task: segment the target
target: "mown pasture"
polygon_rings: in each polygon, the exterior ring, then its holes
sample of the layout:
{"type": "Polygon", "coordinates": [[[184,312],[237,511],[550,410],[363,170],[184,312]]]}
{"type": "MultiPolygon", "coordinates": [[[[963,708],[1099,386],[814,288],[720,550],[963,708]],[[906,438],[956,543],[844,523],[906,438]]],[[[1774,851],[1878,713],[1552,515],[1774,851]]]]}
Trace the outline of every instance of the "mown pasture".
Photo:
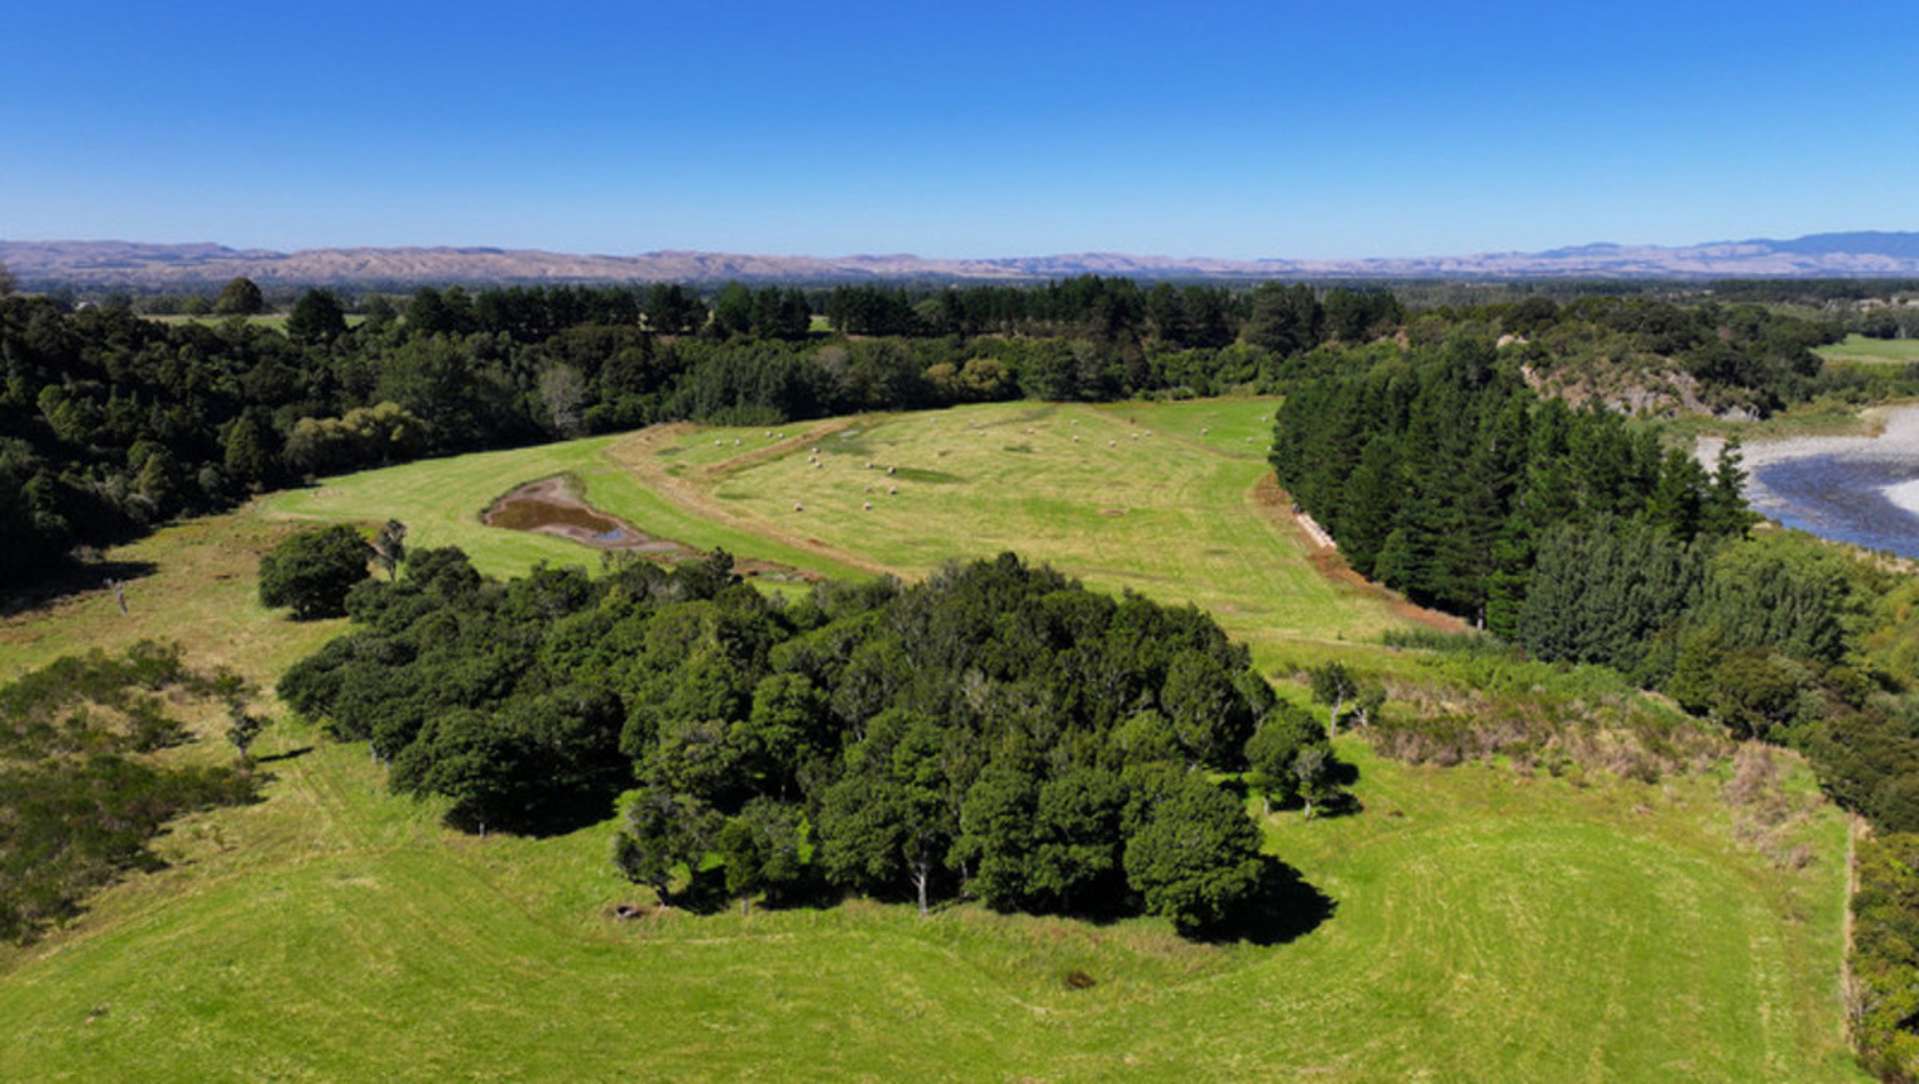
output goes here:
{"type": "MultiPolygon", "coordinates": [[[[1152,919],[1099,925],[951,907],[922,922],[907,904],[853,902],[828,909],[612,919],[612,905],[651,902],[611,872],[609,822],[551,839],[465,836],[439,826],[436,807],[390,798],[363,747],[330,744],[290,720],[267,731],[268,801],[185,820],[161,843],[173,865],[108,889],[70,930],[0,957],[0,1076],[9,1079],[574,1079],[791,1077],[796,1078],[1234,1078],[1550,1080],[1853,1080],[1839,998],[1846,830],[1829,808],[1804,820],[1805,865],[1786,869],[1738,841],[1712,773],[1643,784],[1595,774],[1559,779],[1494,763],[1447,768],[1398,765],[1343,737],[1340,752],[1358,766],[1358,814],[1308,821],[1287,812],[1264,821],[1268,845],[1332,901],[1319,924],[1277,944],[1192,944],[1152,919]]],[[[657,535],[817,573],[921,575],[944,559],[1017,549],[1089,581],[1207,607],[1274,672],[1323,656],[1400,666],[1375,635],[1419,616],[1388,597],[1328,574],[1261,479],[1270,401],[1094,407],[1013,404],[755,430],[670,429],[392,467],[261,500],[238,513],[177,525],[109,556],[154,567],[129,586],[129,615],[97,590],[0,622],[0,679],[73,649],[162,634],[265,682],[342,625],[295,625],[252,601],[252,564],[277,536],[304,520],[406,521],[412,545],[461,544],[487,572],[506,576],[538,562],[595,564],[579,543],[481,526],[479,510],[517,483],[571,473],[593,504],[657,535]]]]}

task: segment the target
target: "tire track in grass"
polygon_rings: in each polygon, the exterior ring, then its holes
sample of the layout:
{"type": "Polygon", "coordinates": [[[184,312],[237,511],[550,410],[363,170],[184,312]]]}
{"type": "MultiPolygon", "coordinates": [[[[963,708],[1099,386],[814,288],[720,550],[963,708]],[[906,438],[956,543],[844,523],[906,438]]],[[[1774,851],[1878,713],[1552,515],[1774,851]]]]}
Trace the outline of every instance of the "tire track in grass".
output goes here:
{"type": "MultiPolygon", "coordinates": [[[[912,578],[909,573],[741,513],[713,497],[707,489],[692,480],[667,473],[656,454],[661,441],[690,431],[671,427],[653,427],[618,442],[609,449],[610,458],[634,474],[643,485],[678,505],[683,511],[798,549],[854,570],[873,574],[912,578]]],[[[733,477],[760,464],[777,461],[815,439],[850,426],[850,421],[824,426],[770,448],[748,453],[754,462],[723,473],[704,475],[714,479],[733,477]]]]}

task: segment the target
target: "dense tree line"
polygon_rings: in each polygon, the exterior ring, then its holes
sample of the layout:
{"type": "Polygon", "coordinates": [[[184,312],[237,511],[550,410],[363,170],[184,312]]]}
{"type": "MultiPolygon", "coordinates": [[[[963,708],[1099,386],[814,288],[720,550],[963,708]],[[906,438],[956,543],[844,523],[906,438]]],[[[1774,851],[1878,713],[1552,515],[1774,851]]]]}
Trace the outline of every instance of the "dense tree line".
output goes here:
{"type": "Polygon", "coordinates": [[[1323,727],[1277,698],[1209,617],[1130,595],[1116,600],[1011,556],[944,569],[922,584],[826,585],[788,605],[739,582],[725,553],[669,571],[640,562],[594,580],[578,570],[542,569],[506,584],[481,579],[456,549],[412,553],[398,582],[365,581],[347,599],[357,630],[293,667],[279,684],[285,701],[341,738],[369,741],[398,793],[447,795],[454,822],[476,829],[538,830],[572,818],[602,816],[611,795],[631,786],[616,858],[622,872],[668,899],[696,896],[702,883],[734,898],[795,902],[830,888],[931,901],[962,892],[1003,910],[1154,912],[1190,929],[1218,926],[1265,888],[1273,870],[1240,798],[1214,778],[1254,767],[1256,786],[1277,802],[1325,797],[1333,775],[1323,727]]]}
{"type": "MultiPolygon", "coordinates": [[[[349,327],[341,298],[310,290],[295,303],[284,333],[242,322],[164,325],[109,304],[73,312],[45,296],[0,298],[0,585],[30,582],[74,547],[122,540],[174,515],[217,509],[251,492],[325,474],[439,454],[688,419],[757,423],[873,409],[907,409],[1026,395],[1064,399],[1106,399],[1164,389],[1203,394],[1271,377],[1272,358],[1253,347],[1147,352],[1131,339],[933,337],[823,340],[809,336],[810,304],[795,289],[728,287],[709,303],[681,286],[419,290],[400,309],[375,296],[360,324],[349,327]]],[[[261,293],[242,279],[223,292],[215,307],[238,316],[258,310],[261,293]]],[[[1132,286],[1089,280],[1059,293],[1078,300],[1138,293],[1132,286]]],[[[1225,343],[1236,331],[1216,319],[1191,342],[1225,343]]],[[[1061,300],[1046,319],[1080,328],[1073,304],[1061,300]]]]}
{"type": "Polygon", "coordinates": [[[376,312],[349,329],[338,299],[317,290],[299,300],[283,333],[247,323],[162,325],[109,305],[70,313],[47,297],[0,298],[0,585],[30,582],[76,545],[103,545],[180,514],[217,509],[253,490],[289,484],[300,478],[438,454],[687,419],[754,422],[1033,395],[1101,400],[1169,385],[1208,392],[1261,377],[1262,356],[1178,357],[1157,368],[1140,355],[1069,340],[898,339],[806,342],[807,306],[792,290],[723,291],[713,310],[687,289],[663,286],[638,289],[419,290],[401,311],[376,312]]]}
{"type": "MultiPolygon", "coordinates": [[[[1737,403],[1766,405],[1821,390],[1803,346],[1837,330],[1738,307],[1672,305],[1641,298],[1589,298],[1563,305],[1546,299],[1410,312],[1383,289],[1265,284],[1244,290],[1085,276],[1037,287],[973,286],[927,290],[858,285],[810,295],[795,288],[728,286],[709,299],[679,285],[417,289],[401,306],[380,294],[353,305],[323,289],[301,294],[280,331],[238,319],[264,303],[257,286],[236,280],[211,306],[237,318],[212,324],[161,325],[114,303],[72,312],[50,297],[0,297],[0,587],[31,581],[75,548],[120,540],[176,515],[220,508],[249,493],[314,476],[441,454],[689,419],[749,425],[875,409],[913,409],[1024,396],[1055,400],[1104,400],[1145,394],[1204,395],[1244,387],[1274,392],[1394,350],[1392,336],[1417,351],[1463,328],[1522,337],[1505,351],[1539,373],[1618,356],[1681,365],[1737,403]],[[814,308],[825,311],[831,333],[811,328],[814,308]]],[[[1875,393],[1851,374],[1854,395],[1875,393]]]]}
{"type": "Polygon", "coordinates": [[[1875,649],[1875,643],[1910,634],[1911,612],[1885,602],[1911,593],[1897,576],[1808,537],[1777,534],[1690,544],[1646,524],[1603,524],[1555,531],[1542,548],[1535,587],[1526,600],[1514,639],[1543,659],[1600,663],[1617,668],[1645,687],[1663,689],[1689,712],[1722,723],[1733,736],[1789,745],[1808,755],[1827,794],[1889,831],[1919,831],[1919,674],[1907,658],[1875,649]]]}
{"type": "Polygon", "coordinates": [[[1919,961],[1911,936],[1919,883],[1912,835],[1919,826],[1919,580],[1801,534],[1770,532],[1750,537],[1736,448],[1728,449],[1711,473],[1683,451],[1663,448],[1658,430],[1612,413],[1538,400],[1506,355],[1477,339],[1455,336],[1432,348],[1371,352],[1298,384],[1278,414],[1272,463],[1300,506],[1324,523],[1355,568],[1426,602],[1483,620],[1502,637],[1542,661],[1612,667],[1643,687],[1663,690],[1689,713],[1718,722],[1734,737],[1790,745],[1809,758],[1824,792],[1889,834],[1863,848],[1852,1005],[1855,1038],[1866,1064],[1893,1080],[1919,1073],[1919,1024],[1914,1024],[1919,961]]]}
{"type": "Polygon", "coordinates": [[[1919,305],[1907,304],[1877,307],[1855,312],[1845,320],[1846,330],[1871,338],[1886,340],[1919,338],[1919,305]]]}
{"type": "Polygon", "coordinates": [[[1332,533],[1352,567],[1422,602],[1468,616],[1505,636],[1514,633],[1546,533],[1609,518],[1642,520],[1685,543],[1744,530],[1747,519],[1736,461],[1728,457],[1713,476],[1682,452],[1662,450],[1656,430],[1599,409],[1574,410],[1558,400],[1540,401],[1511,363],[1483,338],[1462,332],[1433,347],[1389,348],[1340,355],[1326,375],[1299,381],[1277,415],[1272,462],[1294,501],[1332,533]]]}
{"type": "Polygon", "coordinates": [[[1736,736],[1790,744],[1808,754],[1828,794],[1889,830],[1919,830],[1919,654],[1874,646],[1909,642],[1912,611],[1882,601],[1905,596],[1904,579],[1809,538],[1774,534],[1750,538],[1736,448],[1729,448],[1710,472],[1682,450],[1663,448],[1658,429],[1608,412],[1537,399],[1503,355],[1478,338],[1456,336],[1433,348],[1374,352],[1370,362],[1302,381],[1278,413],[1272,463],[1296,502],[1325,526],[1355,569],[1424,602],[1473,618],[1540,659],[1611,666],[1644,687],[1662,689],[1693,714],[1717,720],[1736,736]]]}

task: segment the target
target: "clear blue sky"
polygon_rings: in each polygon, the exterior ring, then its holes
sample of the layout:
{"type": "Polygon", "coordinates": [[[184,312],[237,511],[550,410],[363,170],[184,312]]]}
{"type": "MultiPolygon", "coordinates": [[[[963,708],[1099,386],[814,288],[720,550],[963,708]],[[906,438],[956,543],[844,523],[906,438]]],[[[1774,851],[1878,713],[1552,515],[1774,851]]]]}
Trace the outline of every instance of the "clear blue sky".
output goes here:
{"type": "Polygon", "coordinates": [[[672,248],[828,255],[909,251],[932,256],[1039,254],[1091,250],[1216,256],[1398,256],[1539,248],[1598,240],[1671,243],[1852,228],[1919,228],[1919,14],[1908,4],[1436,4],[702,3],[679,3],[13,5],[0,44],[0,237],[201,240],[279,248],[357,244],[481,244],[616,253],[672,248]]]}

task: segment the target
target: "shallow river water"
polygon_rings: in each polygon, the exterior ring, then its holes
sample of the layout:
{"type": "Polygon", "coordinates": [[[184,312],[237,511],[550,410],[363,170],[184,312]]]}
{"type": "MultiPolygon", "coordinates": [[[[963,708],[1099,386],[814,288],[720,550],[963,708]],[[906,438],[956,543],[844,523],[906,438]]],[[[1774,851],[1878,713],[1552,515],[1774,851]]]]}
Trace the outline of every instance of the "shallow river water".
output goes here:
{"type": "MultiPolygon", "coordinates": [[[[1884,431],[1876,437],[1819,437],[1757,442],[1746,445],[1744,451],[1749,478],[1747,495],[1755,510],[1786,525],[1843,542],[1919,559],[1919,407],[1901,407],[1884,413],[1884,431]]],[[[1709,466],[1717,453],[1716,443],[1700,447],[1709,466]]]]}

